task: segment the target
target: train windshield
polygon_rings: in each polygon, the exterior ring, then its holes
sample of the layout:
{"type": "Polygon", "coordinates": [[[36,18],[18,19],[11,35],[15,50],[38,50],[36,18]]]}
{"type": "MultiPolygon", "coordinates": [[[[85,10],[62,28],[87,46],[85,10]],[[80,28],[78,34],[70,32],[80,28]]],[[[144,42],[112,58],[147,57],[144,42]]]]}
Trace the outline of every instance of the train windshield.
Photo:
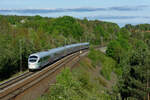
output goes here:
{"type": "Polygon", "coordinates": [[[36,62],[36,60],[30,59],[29,62],[33,62],[31,63],[36,62]]]}
{"type": "Polygon", "coordinates": [[[28,58],[39,58],[36,56],[31,56],[28,58]]]}
{"type": "Polygon", "coordinates": [[[30,56],[29,58],[29,62],[33,63],[37,61],[38,57],[36,56],[30,56]]]}

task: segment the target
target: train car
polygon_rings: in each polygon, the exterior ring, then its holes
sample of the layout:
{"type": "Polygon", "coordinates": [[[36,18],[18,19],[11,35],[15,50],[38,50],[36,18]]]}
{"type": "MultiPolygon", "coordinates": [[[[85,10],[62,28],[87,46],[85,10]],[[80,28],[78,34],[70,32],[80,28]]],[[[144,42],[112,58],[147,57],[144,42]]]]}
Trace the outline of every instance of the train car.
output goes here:
{"type": "Polygon", "coordinates": [[[86,43],[81,43],[68,45],[61,47],[56,48],[48,50],[49,51],[44,51],[36,53],[30,55],[28,59],[28,67],[29,71],[37,70],[40,69],[48,64],[52,63],[57,60],[70,54],[75,52],[80,51],[84,49],[88,49],[89,48],[89,44],[88,42],[86,43]]]}

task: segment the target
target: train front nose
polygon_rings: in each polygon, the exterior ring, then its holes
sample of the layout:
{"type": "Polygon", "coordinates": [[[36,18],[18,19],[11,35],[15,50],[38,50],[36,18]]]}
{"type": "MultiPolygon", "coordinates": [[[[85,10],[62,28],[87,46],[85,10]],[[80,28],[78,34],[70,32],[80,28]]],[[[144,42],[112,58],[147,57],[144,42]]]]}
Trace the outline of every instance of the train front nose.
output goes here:
{"type": "Polygon", "coordinates": [[[28,63],[28,68],[30,69],[34,69],[32,70],[36,69],[39,69],[39,65],[36,63],[28,63]]]}
{"type": "Polygon", "coordinates": [[[32,56],[30,56],[28,60],[28,68],[31,69],[38,69],[39,67],[38,68],[38,63],[37,59],[38,61],[38,57],[34,55],[32,56]]]}
{"type": "Polygon", "coordinates": [[[30,69],[35,69],[36,67],[36,65],[32,63],[28,63],[29,70],[30,69]]]}

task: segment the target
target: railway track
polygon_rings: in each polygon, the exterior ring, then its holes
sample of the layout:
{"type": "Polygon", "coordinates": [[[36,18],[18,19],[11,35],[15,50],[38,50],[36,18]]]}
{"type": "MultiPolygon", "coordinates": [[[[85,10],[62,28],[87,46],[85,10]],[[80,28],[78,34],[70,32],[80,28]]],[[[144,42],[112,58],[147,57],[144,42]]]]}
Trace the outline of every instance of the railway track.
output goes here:
{"type": "Polygon", "coordinates": [[[32,75],[34,73],[32,72],[26,72],[22,74],[7,81],[0,84],[0,91],[15,83],[21,80],[26,78],[27,77],[32,75]]]}
{"type": "Polygon", "coordinates": [[[42,80],[43,79],[49,75],[56,71],[64,65],[68,63],[73,59],[80,55],[80,52],[75,52],[77,53],[71,54],[65,57],[54,63],[48,67],[44,68],[44,69],[37,72],[26,72],[21,75],[18,76],[7,81],[0,84],[0,100],[9,100],[18,95],[27,89],[31,87],[42,80]]]}

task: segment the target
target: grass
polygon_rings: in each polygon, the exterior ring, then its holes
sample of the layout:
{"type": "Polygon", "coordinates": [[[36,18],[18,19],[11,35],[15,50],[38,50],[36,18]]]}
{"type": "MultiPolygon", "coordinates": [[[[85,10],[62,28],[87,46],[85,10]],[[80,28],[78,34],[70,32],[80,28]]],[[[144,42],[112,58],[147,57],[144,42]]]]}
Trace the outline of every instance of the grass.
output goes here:
{"type": "Polygon", "coordinates": [[[104,76],[107,80],[110,80],[111,73],[114,71],[115,71],[116,65],[116,63],[112,58],[108,57],[103,53],[98,50],[91,49],[89,54],[88,55],[88,56],[91,60],[94,67],[97,66],[101,67],[100,74],[104,76]]]}
{"type": "Polygon", "coordinates": [[[107,87],[107,82],[104,81],[101,77],[97,77],[96,80],[98,80],[99,84],[100,84],[105,87],[107,87]]]}

